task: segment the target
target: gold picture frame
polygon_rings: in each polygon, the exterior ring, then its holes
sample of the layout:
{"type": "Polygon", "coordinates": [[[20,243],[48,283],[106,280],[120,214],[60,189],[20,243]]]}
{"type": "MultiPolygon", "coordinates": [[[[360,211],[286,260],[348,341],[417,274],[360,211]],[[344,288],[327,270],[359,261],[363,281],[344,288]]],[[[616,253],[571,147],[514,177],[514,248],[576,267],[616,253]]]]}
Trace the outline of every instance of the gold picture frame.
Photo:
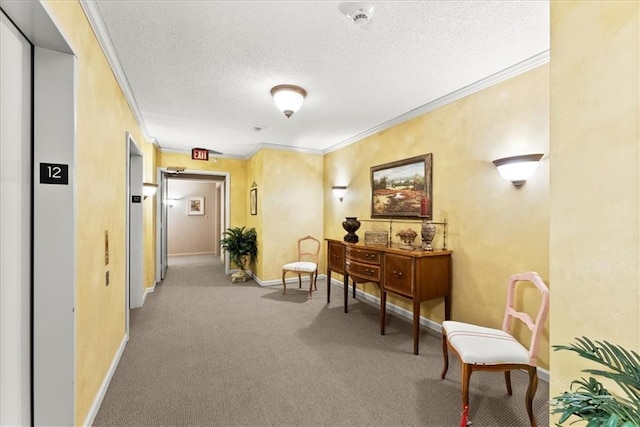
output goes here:
{"type": "Polygon", "coordinates": [[[257,188],[254,188],[250,190],[250,214],[253,215],[257,215],[257,188]]]}
{"type": "Polygon", "coordinates": [[[432,219],[432,153],[371,167],[371,218],[390,218],[399,217],[404,218],[411,217],[432,219]]]}

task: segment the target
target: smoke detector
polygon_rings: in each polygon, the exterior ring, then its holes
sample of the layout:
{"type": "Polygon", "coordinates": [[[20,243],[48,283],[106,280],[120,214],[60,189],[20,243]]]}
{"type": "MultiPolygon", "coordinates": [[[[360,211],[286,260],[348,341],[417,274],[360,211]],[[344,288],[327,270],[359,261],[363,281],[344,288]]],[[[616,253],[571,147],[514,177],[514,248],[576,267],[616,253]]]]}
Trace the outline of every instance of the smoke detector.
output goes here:
{"type": "Polygon", "coordinates": [[[374,6],[369,3],[359,2],[349,4],[345,14],[348,17],[360,28],[365,28],[369,26],[374,13],[374,6]]]}

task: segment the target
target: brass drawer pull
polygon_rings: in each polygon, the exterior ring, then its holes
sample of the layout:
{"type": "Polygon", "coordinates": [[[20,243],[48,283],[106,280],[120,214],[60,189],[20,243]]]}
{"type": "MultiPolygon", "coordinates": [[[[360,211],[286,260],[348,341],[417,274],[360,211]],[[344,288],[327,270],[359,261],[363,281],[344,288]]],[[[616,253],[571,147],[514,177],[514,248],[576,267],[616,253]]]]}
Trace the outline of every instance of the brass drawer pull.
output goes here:
{"type": "Polygon", "coordinates": [[[404,274],[400,271],[393,270],[393,276],[397,278],[399,278],[404,274]]]}

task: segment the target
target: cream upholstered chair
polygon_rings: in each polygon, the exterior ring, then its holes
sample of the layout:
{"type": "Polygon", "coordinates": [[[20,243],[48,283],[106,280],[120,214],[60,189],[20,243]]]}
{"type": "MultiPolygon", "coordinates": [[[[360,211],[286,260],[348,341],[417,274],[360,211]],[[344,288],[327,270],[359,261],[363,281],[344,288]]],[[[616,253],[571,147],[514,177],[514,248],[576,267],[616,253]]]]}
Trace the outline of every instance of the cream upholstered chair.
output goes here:
{"type": "Polygon", "coordinates": [[[532,405],[537,387],[537,357],[539,346],[539,341],[548,311],[549,299],[549,290],[536,272],[511,275],[508,287],[506,308],[501,330],[453,321],[444,321],[442,325],[444,365],[441,378],[444,379],[448,369],[448,349],[460,359],[462,367],[462,392],[463,408],[461,427],[466,426],[469,422],[469,382],[473,371],[497,371],[504,372],[508,395],[512,395],[510,371],[516,369],[527,370],[529,377],[529,384],[526,397],[526,406],[531,425],[536,426],[532,405]],[[535,322],[527,313],[516,311],[515,307],[516,285],[531,281],[542,294],[535,322]],[[531,338],[528,348],[519,343],[511,334],[512,319],[520,320],[531,330],[531,338]]]}
{"type": "Polygon", "coordinates": [[[321,242],[310,234],[298,240],[298,261],[286,264],[282,268],[282,281],[284,290],[282,295],[286,295],[286,284],[285,277],[288,272],[294,273],[298,275],[299,283],[299,288],[301,288],[301,274],[309,274],[310,278],[309,298],[311,298],[313,289],[317,290],[317,284],[316,284],[318,272],[318,259],[321,246],[321,242]]]}

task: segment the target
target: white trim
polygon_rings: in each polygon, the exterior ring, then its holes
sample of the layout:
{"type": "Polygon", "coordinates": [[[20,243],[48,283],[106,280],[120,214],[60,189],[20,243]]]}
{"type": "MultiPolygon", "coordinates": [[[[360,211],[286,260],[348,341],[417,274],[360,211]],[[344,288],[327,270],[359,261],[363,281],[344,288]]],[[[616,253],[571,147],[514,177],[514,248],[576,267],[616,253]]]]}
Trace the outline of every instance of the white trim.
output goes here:
{"type": "Polygon", "coordinates": [[[188,253],[170,254],[166,254],[170,257],[176,257],[189,256],[208,255],[216,255],[216,253],[214,252],[208,251],[210,252],[204,252],[188,253]]]}
{"type": "Polygon", "coordinates": [[[49,5],[45,1],[20,2],[9,0],[0,0],[0,7],[4,10],[6,14],[34,46],[40,47],[59,52],[75,55],[70,43],[58,28],[62,27],[58,24],[55,13],[51,13],[49,5]]]}
{"type": "MultiPolygon", "coordinates": [[[[401,307],[387,301],[387,311],[390,311],[408,319],[408,320],[413,321],[413,312],[401,307]]],[[[366,303],[380,307],[380,298],[366,293],[361,290],[356,288],[356,295],[362,298],[366,303]]],[[[441,324],[433,321],[422,316],[420,316],[420,325],[441,334],[442,330],[441,324]]],[[[550,374],[548,370],[539,367],[537,368],[538,378],[541,380],[549,383],[550,374]]],[[[344,284],[340,281],[332,278],[332,283],[344,289],[344,284]]],[[[350,295],[352,292],[352,286],[348,286],[348,291],[350,295]]]]}
{"type": "MultiPolygon", "coordinates": [[[[413,312],[401,307],[387,301],[387,311],[395,313],[412,321],[413,321],[413,312]]],[[[440,324],[424,317],[420,315],[420,325],[442,334],[442,329],[440,324]]],[[[356,295],[373,304],[379,307],[380,305],[380,298],[364,292],[360,289],[356,288],[356,295]]],[[[352,293],[353,286],[348,287],[348,292],[352,293]]],[[[342,282],[336,282],[338,283],[343,286],[342,282]]],[[[335,282],[333,278],[331,282],[335,282]]]]}
{"type": "MultiPolygon", "coordinates": [[[[258,276],[253,275],[253,280],[261,286],[264,287],[282,285],[282,279],[277,279],[267,280],[263,281],[257,277],[258,276]]],[[[298,283],[298,278],[293,276],[285,279],[286,284],[294,283],[298,283]]],[[[310,281],[309,275],[305,273],[302,273],[302,282],[306,282],[310,281]]],[[[326,280],[326,274],[319,274],[316,280],[326,280]]]]}
{"type": "Polygon", "coordinates": [[[34,122],[33,181],[33,324],[33,415],[32,424],[66,425],[75,423],[76,333],[76,297],[77,281],[75,263],[76,259],[77,203],[76,145],[77,139],[77,60],[73,55],[35,46],[34,51],[34,93],[33,118],[34,122]],[[40,171],[37,165],[42,162],[68,164],[68,185],[40,185],[40,171]]]}
{"type": "Polygon", "coordinates": [[[550,51],[547,50],[512,66],[441,97],[433,101],[409,111],[401,115],[345,140],[324,150],[323,153],[327,154],[350,145],[372,135],[383,131],[404,122],[439,108],[494,85],[512,78],[516,76],[546,63],[550,62],[550,51]]]}
{"type": "MultiPolygon", "coordinates": [[[[347,146],[406,121],[448,104],[549,62],[550,58],[550,51],[548,49],[516,64],[439,98],[362,132],[323,150],[319,150],[297,147],[291,147],[265,143],[257,144],[253,150],[246,156],[238,155],[216,155],[216,157],[224,157],[244,159],[248,159],[265,148],[313,154],[327,154],[347,146]]],[[[98,7],[95,1],[89,0],[79,0],[82,7],[116,78],[133,113],[148,142],[152,143],[163,152],[188,152],[188,149],[179,149],[168,147],[160,147],[155,137],[150,136],[134,96],[107,31],[98,7]]]]}
{"type": "Polygon", "coordinates": [[[119,61],[118,57],[103,20],[96,1],[79,0],[82,7],[88,19],[96,37],[120,87],[139,126],[144,134],[147,141],[159,147],[156,138],[150,135],[146,126],[142,115],[139,109],[134,95],[119,61]]]}
{"type": "Polygon", "coordinates": [[[93,423],[108,389],[109,385],[118,365],[128,341],[128,335],[125,335],[114,357],[92,404],[83,423],[83,426],[91,426],[93,423]]]}
{"type": "Polygon", "coordinates": [[[142,304],[144,305],[145,302],[147,297],[149,294],[154,292],[155,291],[156,283],[155,281],[152,286],[146,288],[143,294],[143,299],[142,304]]]}
{"type": "Polygon", "coordinates": [[[143,254],[144,250],[143,209],[143,200],[139,203],[132,203],[132,195],[142,196],[142,191],[144,162],[143,153],[138,147],[132,135],[127,131],[125,137],[127,152],[127,175],[126,179],[127,187],[126,238],[126,289],[129,300],[125,310],[142,307],[144,300],[144,288],[143,284],[144,266],[143,254]]]}
{"type": "MultiPolygon", "coordinates": [[[[198,170],[186,169],[180,173],[198,175],[206,175],[223,177],[224,187],[224,225],[222,226],[223,230],[227,230],[230,226],[230,194],[231,178],[229,172],[198,170]]],[[[231,274],[230,269],[230,262],[228,254],[224,250],[225,274],[231,274]]],[[[160,257],[161,255],[156,244],[156,263],[161,263],[160,257]]],[[[157,168],[157,172],[170,172],[167,167],[161,167],[157,168]]],[[[156,224],[160,224],[160,210],[157,210],[156,215],[156,224]]],[[[166,227],[166,223],[162,226],[166,227]]]]}
{"type": "Polygon", "coordinates": [[[308,148],[298,147],[285,146],[276,144],[266,143],[261,143],[256,145],[256,146],[248,155],[243,158],[249,159],[263,149],[268,149],[309,154],[324,155],[323,150],[312,149],[308,148]]]}
{"type": "Polygon", "coordinates": [[[543,381],[547,383],[549,383],[550,377],[550,373],[548,370],[538,367],[537,368],[538,378],[543,381]]]}

